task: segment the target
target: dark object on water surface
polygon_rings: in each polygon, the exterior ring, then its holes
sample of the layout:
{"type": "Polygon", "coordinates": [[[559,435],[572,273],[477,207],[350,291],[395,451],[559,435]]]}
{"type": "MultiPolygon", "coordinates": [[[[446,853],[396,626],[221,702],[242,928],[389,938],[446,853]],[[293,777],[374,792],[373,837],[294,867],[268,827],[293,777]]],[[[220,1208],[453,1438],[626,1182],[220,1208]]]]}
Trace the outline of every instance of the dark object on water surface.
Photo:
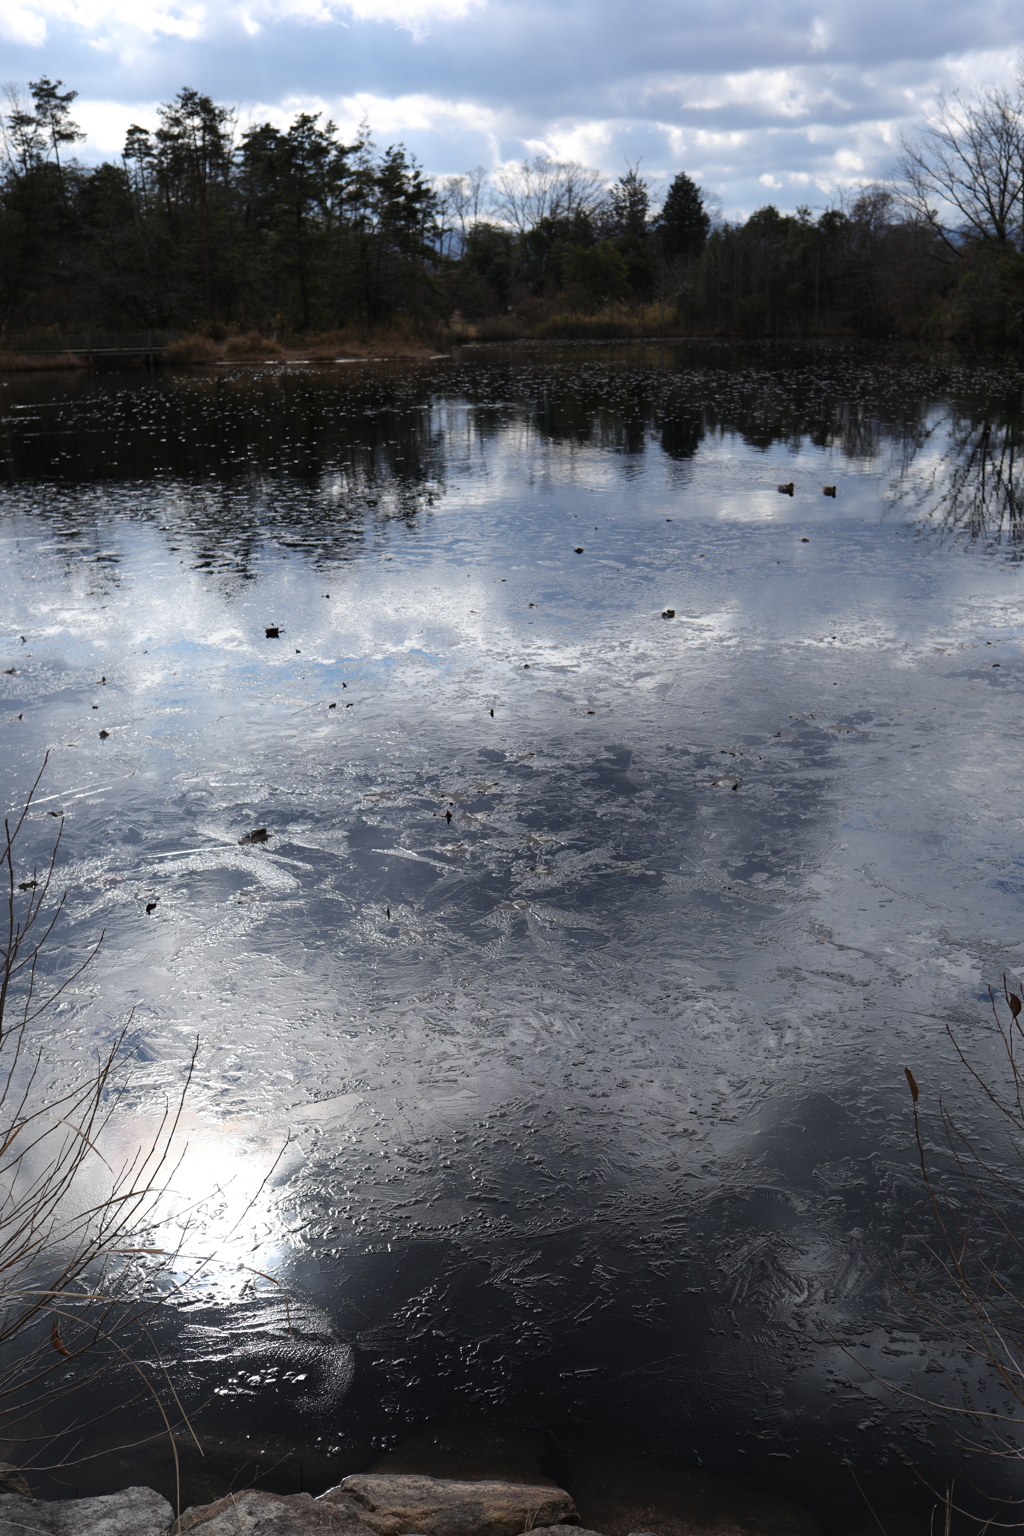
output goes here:
{"type": "Polygon", "coordinates": [[[99,732],[100,739],[107,739],[110,733],[105,729],[101,729],[99,732]]]}
{"type": "Polygon", "coordinates": [[[266,828],[257,828],[244,835],[238,839],[239,845],[244,845],[266,843],[269,839],[269,834],[266,828]]]}
{"type": "Polygon", "coordinates": [[[810,542],[809,538],[806,536],[802,536],[800,542],[810,542]]]}
{"type": "Polygon", "coordinates": [[[665,620],[674,619],[676,615],[676,611],[673,609],[666,609],[662,611],[661,617],[665,620]]]}
{"type": "Polygon", "coordinates": [[[580,554],[584,552],[583,547],[576,547],[574,551],[575,553],[580,554]]]}
{"type": "Polygon", "coordinates": [[[279,638],[280,634],[279,626],[267,626],[265,629],[265,634],[266,638],[279,638]]]}
{"type": "Polygon", "coordinates": [[[795,482],[784,483],[780,483],[778,486],[778,491],[793,497],[795,489],[795,482]]]}
{"type": "Polygon", "coordinates": [[[837,487],[833,484],[832,486],[823,486],[823,494],[828,497],[835,498],[837,494],[837,487]]]}
{"type": "Polygon", "coordinates": [[[333,702],[328,705],[329,710],[337,708],[337,702],[333,702]]]}
{"type": "Polygon", "coordinates": [[[450,824],[452,817],[452,813],[450,809],[447,809],[445,814],[446,818],[446,822],[450,824]]]}
{"type": "Polygon", "coordinates": [[[159,898],[157,898],[147,903],[145,909],[147,915],[153,912],[158,904],[159,898]]]}

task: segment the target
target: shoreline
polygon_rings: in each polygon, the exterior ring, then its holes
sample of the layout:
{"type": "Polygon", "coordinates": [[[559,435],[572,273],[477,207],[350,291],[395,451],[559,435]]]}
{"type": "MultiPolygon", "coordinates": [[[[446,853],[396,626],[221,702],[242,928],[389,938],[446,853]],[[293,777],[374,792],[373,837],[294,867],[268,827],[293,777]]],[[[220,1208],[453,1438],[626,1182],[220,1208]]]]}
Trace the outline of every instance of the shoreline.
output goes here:
{"type": "Polygon", "coordinates": [[[550,1479],[531,1481],[512,1478],[446,1478],[423,1472],[374,1472],[350,1474],[317,1495],[306,1492],[287,1494],[251,1487],[230,1491],[207,1503],[175,1510],[167,1498],[149,1486],[133,1485],[111,1493],[59,1500],[36,1499],[22,1470],[0,1462],[0,1536],[74,1536],[241,1536],[434,1536],[515,1536],[534,1531],[550,1532],[552,1536],[822,1536],[816,1517],[791,1501],[741,1490],[721,1479],[692,1474],[689,1494],[668,1507],[648,1499],[579,1507],[572,1494],[550,1479]]]}

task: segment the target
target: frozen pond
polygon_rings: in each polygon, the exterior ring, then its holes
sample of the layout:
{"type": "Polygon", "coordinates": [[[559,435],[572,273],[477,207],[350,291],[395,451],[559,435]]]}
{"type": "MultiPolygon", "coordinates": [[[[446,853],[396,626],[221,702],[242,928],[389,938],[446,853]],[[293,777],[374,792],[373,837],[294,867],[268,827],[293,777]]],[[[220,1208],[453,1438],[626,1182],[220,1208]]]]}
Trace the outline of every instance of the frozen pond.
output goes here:
{"type": "Polygon", "coordinates": [[[45,1025],[46,1058],[67,1073],[133,1009],[138,1115],[158,1103],[200,1037],[181,1193],[194,1200],[218,1187],[206,1234],[219,1256],[198,1298],[166,1324],[200,1431],[308,1448],[347,1472],[430,1426],[464,1419],[543,1437],[564,1464],[598,1446],[773,1488],[822,1513],[840,1488],[839,1531],[870,1524],[841,1460],[849,1454],[883,1503],[907,1477],[895,1451],[927,1457],[905,1411],[830,1336],[887,1376],[941,1365],[893,1286],[886,1257],[913,1249],[899,1203],[917,1199],[905,1063],[931,1094],[965,1092],[945,1025],[982,1042],[987,984],[1021,964],[1021,520],[1013,459],[1021,440],[1021,371],[860,347],[484,348],[425,363],[250,367],[191,373],[8,376],[1,393],[3,792],[12,807],[51,752],[31,835],[42,845],[62,809],[68,908],[55,968],[106,933],[99,956],[45,1025]],[[278,1288],[252,1282],[253,1268],[280,1279],[301,1323],[287,1336],[278,1288]],[[269,1187],[245,1207],[290,1136],[269,1187]]]}

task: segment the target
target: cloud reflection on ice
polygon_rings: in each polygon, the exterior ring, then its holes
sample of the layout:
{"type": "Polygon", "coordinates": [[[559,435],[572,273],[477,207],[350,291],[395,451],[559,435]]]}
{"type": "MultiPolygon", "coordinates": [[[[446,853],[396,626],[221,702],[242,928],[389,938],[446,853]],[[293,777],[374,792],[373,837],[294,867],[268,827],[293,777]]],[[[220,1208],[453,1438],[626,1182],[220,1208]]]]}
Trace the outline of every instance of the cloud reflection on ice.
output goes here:
{"type": "Polygon", "coordinates": [[[225,1288],[180,1345],[201,1380],[255,1376],[260,1340],[282,1340],[272,1285],[222,1311],[248,1264],[282,1275],[310,1311],[302,1334],[335,1362],[328,1432],[369,1424],[380,1443],[471,1401],[581,1435],[628,1433],[667,1453],[679,1443],[735,1471],[734,1439],[762,1480],[828,1478],[873,1389],[839,1383],[824,1327],[853,1339],[895,1312],[884,1254],[904,1240],[895,1193],[910,1190],[902,1062],[925,1051],[955,1097],[944,1021],[974,1025],[972,990],[1019,953],[1014,749],[1004,725],[1017,694],[1020,606],[1014,565],[927,539],[884,498],[928,382],[893,364],[809,361],[802,373],[711,366],[581,350],[378,373],[238,376],[224,400],[200,385],[98,380],[62,401],[68,454],[102,414],[118,424],[99,483],[49,471],[34,437],[17,443],[5,534],[10,582],[7,701],[22,718],[3,766],[12,787],[50,744],[54,790],[66,807],[73,942],[107,927],[108,941],[62,1025],[67,1051],[134,1002],[147,1093],[198,1032],[203,1051],[186,1185],[199,1196],[208,1172],[238,1192],[289,1132],[296,1156],[240,1239],[223,1236],[225,1288]],[[162,409],[192,413],[187,462],[147,435],[162,409]],[[237,844],[253,826],[270,829],[267,846],[237,844]],[[674,430],[702,399],[699,430],[674,430]],[[772,1382],[770,1410],[750,1382],[772,1382]]]}

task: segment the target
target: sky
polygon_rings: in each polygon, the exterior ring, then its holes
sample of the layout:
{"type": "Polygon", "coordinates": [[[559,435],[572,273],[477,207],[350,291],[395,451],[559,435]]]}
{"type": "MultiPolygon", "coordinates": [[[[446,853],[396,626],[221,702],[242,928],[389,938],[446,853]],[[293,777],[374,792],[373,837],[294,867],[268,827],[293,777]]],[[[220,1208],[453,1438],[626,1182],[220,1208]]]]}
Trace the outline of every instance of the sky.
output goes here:
{"type": "Polygon", "coordinates": [[[432,176],[497,166],[537,155],[578,160],[613,178],[635,163],[657,194],[681,168],[703,185],[726,218],[744,217],[769,201],[787,212],[804,203],[817,211],[894,170],[902,134],[917,131],[942,93],[1013,81],[1024,40],[1024,6],[1017,0],[693,0],[0,0],[0,80],[19,86],[47,74],[79,92],[74,115],[89,137],[78,153],[86,161],[118,157],[128,124],[156,125],[156,108],[187,84],[235,109],[240,127],[266,118],[284,127],[297,111],[323,111],[348,134],[365,118],[379,146],[402,141],[432,176]]]}

